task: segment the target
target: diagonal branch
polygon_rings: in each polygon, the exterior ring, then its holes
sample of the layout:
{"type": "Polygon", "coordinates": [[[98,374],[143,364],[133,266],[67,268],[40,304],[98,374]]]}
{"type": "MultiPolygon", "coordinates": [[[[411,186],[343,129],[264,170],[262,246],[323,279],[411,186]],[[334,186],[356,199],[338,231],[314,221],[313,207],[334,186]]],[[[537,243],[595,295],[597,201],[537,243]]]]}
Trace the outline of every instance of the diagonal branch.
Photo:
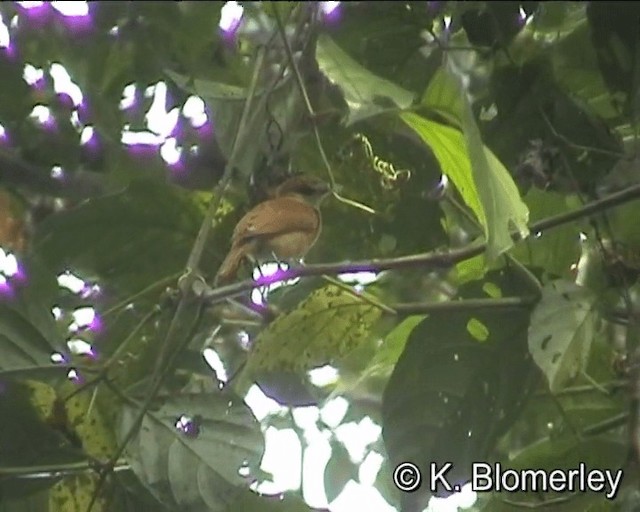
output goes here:
{"type": "MultiPolygon", "coordinates": [[[[450,268],[457,263],[482,254],[486,247],[486,241],[479,241],[457,249],[424,253],[385,259],[375,259],[350,262],[317,264],[293,268],[254,281],[250,279],[222,287],[210,289],[201,294],[210,305],[256,288],[300,277],[359,272],[376,272],[417,267],[428,269],[450,268]]],[[[580,208],[543,219],[529,226],[530,232],[535,233],[542,232],[604,211],[640,198],[640,184],[637,184],[589,203],[580,208]]],[[[511,236],[515,241],[520,239],[520,234],[514,231],[511,236]]]]}
{"type": "MultiPolygon", "coordinates": [[[[220,181],[215,187],[213,197],[193,246],[186,265],[186,274],[178,283],[183,292],[171,322],[164,337],[156,362],[150,387],[137,417],[125,435],[106,467],[101,473],[90,502],[86,510],[90,512],[104,484],[109,470],[121,456],[129,443],[134,437],[141,424],[145,414],[158,392],[171,362],[182,348],[185,333],[179,333],[179,327],[189,306],[188,296],[196,279],[195,269],[197,268],[212,226],[214,216],[219,207],[224,193],[230,181],[240,149],[246,144],[250,128],[256,122],[257,115],[250,116],[257,90],[258,79],[264,70],[264,57],[266,53],[266,47],[259,47],[255,62],[253,75],[230,155],[220,181]]],[[[268,85],[257,103],[256,112],[264,109],[270,90],[275,86],[275,82],[268,85]]],[[[273,35],[267,44],[274,40],[273,35]]]]}

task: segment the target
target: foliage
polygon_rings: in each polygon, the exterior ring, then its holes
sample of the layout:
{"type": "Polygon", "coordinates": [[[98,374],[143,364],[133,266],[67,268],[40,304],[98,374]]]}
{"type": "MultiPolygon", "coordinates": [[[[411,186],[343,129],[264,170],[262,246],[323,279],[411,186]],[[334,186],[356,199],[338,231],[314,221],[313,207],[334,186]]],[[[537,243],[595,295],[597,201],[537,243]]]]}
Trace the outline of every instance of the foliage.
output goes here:
{"type": "MultiPolygon", "coordinates": [[[[426,476],[429,462],[454,462],[451,482],[466,484],[471,462],[492,461],[509,468],[570,469],[578,465],[627,470],[619,496],[609,501],[600,493],[541,497],[533,493],[480,493],[474,510],[514,510],[544,506],[567,510],[637,510],[638,416],[639,356],[638,311],[640,180],[637,150],[640,74],[639,5],[596,2],[352,2],[327,15],[321,2],[244,3],[243,22],[234,34],[219,29],[229,5],[219,2],[91,2],[85,16],[67,16],[50,3],[34,7],[8,1],[0,5],[0,408],[0,509],[49,511],[170,510],[312,510],[298,489],[281,496],[263,496],[251,486],[271,478],[261,468],[267,427],[293,428],[304,445],[305,437],[291,415],[258,416],[245,400],[253,384],[283,406],[325,405],[342,396],[349,404],[343,423],[373,419],[383,433],[364,450],[383,459],[374,487],[398,511],[422,510],[431,498],[427,477],[416,493],[400,493],[391,482],[395,465],[413,460],[426,476]],[[305,264],[281,274],[215,288],[212,279],[225,254],[233,228],[248,206],[263,200],[293,168],[330,181],[335,194],[322,205],[323,229],[305,264]],[[62,66],[83,94],[82,101],[60,87],[62,66]],[[204,363],[204,348],[217,353],[228,377],[204,363]],[[319,386],[313,372],[330,365],[338,376],[319,386]],[[202,99],[207,122],[197,122],[188,109],[202,99]],[[172,126],[158,132],[151,121],[162,111],[172,126]],[[97,315],[82,325],[76,312],[91,306],[97,315]],[[131,132],[146,132],[151,142],[127,142],[131,132]],[[61,286],[72,274],[82,277],[85,287],[61,286]],[[169,164],[172,145],[182,150],[169,164]]],[[[323,479],[329,502],[339,497],[348,482],[360,479],[358,463],[330,425],[315,421],[333,446],[323,479]]]]}

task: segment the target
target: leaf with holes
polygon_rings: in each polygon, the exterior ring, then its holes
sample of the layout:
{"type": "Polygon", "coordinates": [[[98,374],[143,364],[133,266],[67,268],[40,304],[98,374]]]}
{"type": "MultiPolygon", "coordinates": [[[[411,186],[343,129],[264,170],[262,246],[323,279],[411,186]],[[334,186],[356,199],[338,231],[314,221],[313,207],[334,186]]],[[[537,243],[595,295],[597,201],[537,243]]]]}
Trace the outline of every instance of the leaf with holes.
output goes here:
{"type": "Polygon", "coordinates": [[[596,315],[593,310],[595,298],[588,289],[580,287],[569,281],[557,280],[548,284],[543,288],[542,297],[532,315],[531,325],[529,329],[529,349],[534,360],[546,376],[551,391],[555,393],[563,388],[586,367],[594,334],[596,315]]]}
{"type": "Polygon", "coordinates": [[[279,317],[265,330],[259,335],[249,356],[245,367],[234,384],[236,391],[241,395],[245,393],[252,382],[271,374],[283,372],[302,376],[307,371],[328,364],[335,364],[358,348],[369,341],[373,327],[380,317],[381,310],[355,295],[333,285],[329,285],[315,291],[295,309],[279,317]]]}
{"type": "MultiPolygon", "coordinates": [[[[162,400],[159,408],[152,408],[146,412],[139,429],[128,447],[132,469],[148,489],[163,503],[170,506],[178,506],[185,512],[206,510],[223,511],[251,481],[251,476],[256,474],[264,449],[264,442],[259,424],[249,409],[238,397],[227,392],[218,391],[209,393],[190,393],[162,400]]],[[[124,407],[120,430],[121,441],[135,424],[139,409],[128,405],[124,407]]]]}

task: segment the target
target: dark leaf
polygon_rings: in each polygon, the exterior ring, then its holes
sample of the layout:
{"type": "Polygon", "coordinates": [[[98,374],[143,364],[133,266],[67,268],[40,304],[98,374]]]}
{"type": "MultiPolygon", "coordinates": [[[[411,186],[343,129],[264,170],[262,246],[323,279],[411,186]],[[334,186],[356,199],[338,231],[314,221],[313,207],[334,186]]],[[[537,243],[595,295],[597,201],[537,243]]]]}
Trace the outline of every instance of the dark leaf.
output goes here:
{"type": "Polygon", "coordinates": [[[201,222],[202,211],[195,199],[176,188],[150,181],[133,181],[127,190],[114,195],[89,200],[75,208],[49,218],[39,227],[35,242],[35,251],[54,268],[59,269],[71,267],[86,275],[108,279],[112,286],[132,293],[140,290],[162,277],[171,275],[183,268],[201,222]]]}
{"type": "MultiPolygon", "coordinates": [[[[422,510],[429,498],[429,464],[436,463],[441,467],[446,462],[453,462],[453,469],[446,475],[451,485],[462,485],[470,479],[470,463],[486,458],[498,439],[517,417],[531,384],[534,368],[527,351],[526,336],[530,310],[492,310],[480,312],[443,312],[429,316],[415,327],[395,368],[383,396],[383,436],[392,467],[409,460],[421,468],[424,482],[416,492],[402,495],[403,510],[422,510]],[[483,327],[472,331],[484,333],[480,340],[473,336],[469,327],[473,324],[483,327]]],[[[488,297],[486,282],[498,287],[503,297],[524,292],[525,288],[517,283],[505,270],[488,274],[487,281],[477,281],[464,286],[460,297],[488,297]]],[[[449,494],[441,485],[436,494],[449,494]]]]}

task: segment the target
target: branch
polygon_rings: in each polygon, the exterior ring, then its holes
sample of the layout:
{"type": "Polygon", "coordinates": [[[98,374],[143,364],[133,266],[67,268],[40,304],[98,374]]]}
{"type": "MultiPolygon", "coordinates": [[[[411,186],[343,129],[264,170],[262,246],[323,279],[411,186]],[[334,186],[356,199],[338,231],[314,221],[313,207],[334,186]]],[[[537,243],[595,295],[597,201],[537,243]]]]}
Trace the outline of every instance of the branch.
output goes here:
{"type": "MultiPolygon", "coordinates": [[[[86,473],[89,472],[93,473],[96,469],[97,461],[88,459],[77,462],[36,466],[0,466],[0,478],[4,479],[10,477],[35,479],[52,478],[69,475],[86,473]]],[[[122,471],[131,469],[126,460],[121,459],[112,467],[113,471],[122,471]]]]}
{"type": "MultiPolygon", "coordinates": [[[[186,274],[178,282],[180,288],[185,292],[193,287],[196,277],[194,270],[198,265],[213,223],[214,216],[218,209],[224,193],[231,179],[232,172],[240,150],[247,142],[248,128],[255,123],[257,116],[253,116],[249,120],[249,115],[256,93],[259,76],[263,69],[264,57],[266,53],[266,47],[260,47],[257,54],[251,83],[247,92],[247,96],[230,154],[221,179],[214,189],[214,194],[191,251],[186,266],[186,274]]],[[[129,442],[134,438],[150,405],[158,393],[171,362],[182,347],[184,340],[188,341],[180,331],[179,327],[189,304],[188,293],[182,293],[181,298],[162,342],[152,376],[150,388],[135,420],[124,436],[118,448],[112,456],[106,468],[101,473],[90,502],[86,510],[91,512],[108,473],[108,469],[120,458],[129,442]]],[[[256,108],[256,112],[264,109],[268,96],[268,83],[265,92],[261,97],[256,108]]],[[[276,86],[274,81],[271,86],[276,86]]]]}
{"type": "MultiPolygon", "coordinates": [[[[253,289],[292,279],[327,274],[336,274],[362,272],[378,272],[389,270],[422,267],[429,270],[449,268],[459,262],[467,260],[483,253],[486,247],[486,242],[474,242],[464,247],[445,251],[437,251],[393,258],[365,260],[353,262],[315,264],[302,267],[297,267],[255,280],[249,279],[230,285],[206,290],[201,295],[210,305],[253,289]]],[[[635,185],[587,204],[579,209],[549,217],[530,225],[530,232],[537,233],[575,221],[640,198],[640,185],[635,185]]],[[[513,231],[511,237],[516,241],[520,239],[519,232],[513,231]]]]}
{"type": "Polygon", "coordinates": [[[389,307],[393,309],[397,315],[409,315],[424,314],[440,312],[464,311],[471,310],[476,311],[479,309],[518,309],[530,307],[537,302],[537,297],[532,296],[528,297],[511,297],[495,299],[468,299],[451,301],[435,302],[406,303],[392,304],[389,307]]]}

